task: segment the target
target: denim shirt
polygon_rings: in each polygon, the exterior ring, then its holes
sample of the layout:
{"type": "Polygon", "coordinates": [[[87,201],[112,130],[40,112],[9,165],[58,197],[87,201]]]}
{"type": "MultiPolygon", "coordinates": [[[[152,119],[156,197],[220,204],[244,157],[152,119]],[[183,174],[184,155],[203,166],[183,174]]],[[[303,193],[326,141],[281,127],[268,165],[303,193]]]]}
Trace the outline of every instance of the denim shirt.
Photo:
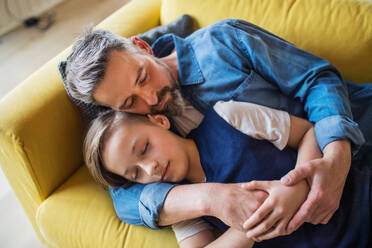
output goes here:
{"type": "MultiPolygon", "coordinates": [[[[179,70],[179,81],[183,96],[196,108],[203,114],[219,100],[230,100],[250,102],[286,111],[293,115],[307,119],[315,123],[315,131],[318,144],[322,151],[327,144],[340,139],[349,139],[352,144],[352,153],[356,154],[360,147],[364,142],[364,137],[357,124],[353,120],[348,93],[348,87],[335,67],[325,60],[300,49],[276,36],[250,23],[240,20],[223,20],[195,32],[184,39],[171,34],[160,37],[152,46],[155,56],[160,58],[168,55],[176,48],[179,70]]],[[[121,220],[130,224],[146,226],[155,229],[161,228],[156,224],[167,193],[176,185],[165,183],[153,183],[146,185],[136,184],[126,189],[122,188],[110,189],[111,194],[117,214],[121,220]]]]}

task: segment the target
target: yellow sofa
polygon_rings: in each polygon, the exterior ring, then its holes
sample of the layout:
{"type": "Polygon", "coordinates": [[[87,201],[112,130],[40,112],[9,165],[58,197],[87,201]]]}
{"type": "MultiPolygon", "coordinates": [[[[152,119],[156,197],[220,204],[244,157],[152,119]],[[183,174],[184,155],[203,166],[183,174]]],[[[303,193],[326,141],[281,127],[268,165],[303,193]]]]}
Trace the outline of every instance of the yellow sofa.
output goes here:
{"type": "MultiPolygon", "coordinates": [[[[57,68],[59,62],[66,59],[71,48],[68,48],[37,71],[0,101],[0,165],[40,239],[48,247],[84,248],[97,247],[148,247],[155,248],[176,247],[177,243],[170,229],[155,231],[122,223],[115,214],[109,193],[102,188],[91,179],[83,163],[81,146],[83,137],[81,123],[76,110],[65,93],[57,68]]],[[[129,4],[118,10],[98,25],[98,28],[107,29],[127,37],[143,32],[160,24],[166,24],[185,13],[194,17],[198,26],[202,27],[224,18],[241,18],[256,24],[302,48],[327,59],[338,67],[345,78],[355,82],[372,82],[372,2],[364,0],[274,0],[270,1],[252,0],[132,0],[129,4]]]]}

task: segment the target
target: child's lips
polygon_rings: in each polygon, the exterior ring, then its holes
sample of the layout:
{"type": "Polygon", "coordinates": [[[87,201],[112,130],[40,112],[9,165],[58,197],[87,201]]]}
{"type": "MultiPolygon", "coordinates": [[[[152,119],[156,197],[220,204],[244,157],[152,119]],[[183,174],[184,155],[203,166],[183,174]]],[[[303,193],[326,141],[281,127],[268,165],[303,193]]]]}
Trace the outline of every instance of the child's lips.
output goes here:
{"type": "Polygon", "coordinates": [[[161,180],[163,181],[167,179],[169,172],[168,174],[170,164],[169,160],[167,164],[167,165],[164,170],[162,175],[162,179],[161,180]]]}

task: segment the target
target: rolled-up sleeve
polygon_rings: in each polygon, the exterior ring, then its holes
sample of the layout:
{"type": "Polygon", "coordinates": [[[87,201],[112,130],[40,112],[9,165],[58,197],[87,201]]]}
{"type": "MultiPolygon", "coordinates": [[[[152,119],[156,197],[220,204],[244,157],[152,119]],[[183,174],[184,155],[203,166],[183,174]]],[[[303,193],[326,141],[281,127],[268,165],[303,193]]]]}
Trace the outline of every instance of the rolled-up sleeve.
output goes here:
{"type": "Polygon", "coordinates": [[[327,61],[321,58],[302,50],[272,34],[252,24],[239,20],[233,22],[236,31],[235,35],[240,44],[240,48],[245,54],[248,62],[251,68],[269,82],[276,84],[282,93],[291,98],[300,100],[308,116],[308,119],[316,124],[315,130],[319,146],[323,150],[326,145],[334,141],[341,139],[347,139],[352,142],[352,153],[356,154],[364,142],[364,137],[357,123],[353,121],[348,92],[346,85],[337,69],[327,61]]]}
{"type": "Polygon", "coordinates": [[[362,133],[359,128],[358,124],[353,121],[348,117],[344,116],[335,115],[335,116],[326,117],[316,123],[314,128],[318,144],[322,151],[326,145],[334,141],[342,139],[347,139],[351,141],[352,149],[352,154],[355,155],[365,141],[364,137],[362,133]]]}
{"type": "Polygon", "coordinates": [[[127,188],[110,188],[110,195],[111,195],[116,213],[120,220],[129,224],[145,226],[154,229],[160,229],[164,227],[158,226],[158,218],[168,192],[176,185],[164,183],[153,183],[151,184],[135,184],[127,188]]]}

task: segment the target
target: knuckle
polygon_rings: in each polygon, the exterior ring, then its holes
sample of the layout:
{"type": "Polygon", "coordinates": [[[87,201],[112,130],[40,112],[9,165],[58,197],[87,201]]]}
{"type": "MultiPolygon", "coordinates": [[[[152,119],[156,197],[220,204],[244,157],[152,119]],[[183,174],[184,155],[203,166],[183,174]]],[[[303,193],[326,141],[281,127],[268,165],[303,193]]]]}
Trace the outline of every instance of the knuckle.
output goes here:
{"type": "Polygon", "coordinates": [[[271,228],[272,225],[268,223],[264,223],[263,226],[263,230],[266,231],[270,228],[271,228]]]}
{"type": "Polygon", "coordinates": [[[333,201],[329,204],[331,205],[332,212],[336,211],[339,207],[340,203],[339,201],[333,201]]]}
{"type": "Polygon", "coordinates": [[[288,179],[291,181],[293,181],[294,178],[297,177],[298,172],[296,171],[298,170],[294,170],[290,171],[287,175],[288,179]]]}
{"type": "Polygon", "coordinates": [[[278,228],[280,229],[275,230],[274,234],[276,235],[274,236],[284,235],[285,233],[285,232],[282,228],[278,228]]]}
{"type": "Polygon", "coordinates": [[[265,216],[263,212],[259,212],[258,214],[257,212],[257,216],[260,220],[261,219],[265,216]]]}
{"type": "Polygon", "coordinates": [[[304,217],[308,217],[311,213],[311,211],[309,207],[305,208],[303,211],[303,215],[304,217]]]}
{"type": "Polygon", "coordinates": [[[278,229],[277,227],[276,234],[281,235],[282,234],[286,234],[286,232],[285,228],[281,227],[279,227],[278,229]]]}
{"type": "Polygon", "coordinates": [[[314,198],[314,202],[318,202],[322,200],[323,199],[325,194],[324,195],[324,191],[320,190],[316,193],[316,194],[314,198]]]}
{"type": "Polygon", "coordinates": [[[306,167],[310,172],[314,171],[314,170],[317,166],[313,161],[309,161],[306,165],[306,167]]]}
{"type": "Polygon", "coordinates": [[[247,184],[254,187],[255,186],[257,186],[257,181],[255,180],[251,181],[247,184]]]}
{"type": "Polygon", "coordinates": [[[272,197],[270,197],[267,201],[267,205],[271,208],[275,207],[277,204],[278,200],[272,197]]]}
{"type": "Polygon", "coordinates": [[[253,205],[254,209],[253,210],[255,211],[260,207],[262,203],[258,201],[256,201],[253,205]]]}
{"type": "Polygon", "coordinates": [[[278,207],[276,211],[277,211],[277,214],[282,215],[283,215],[285,211],[284,208],[280,207],[278,207]]]}

